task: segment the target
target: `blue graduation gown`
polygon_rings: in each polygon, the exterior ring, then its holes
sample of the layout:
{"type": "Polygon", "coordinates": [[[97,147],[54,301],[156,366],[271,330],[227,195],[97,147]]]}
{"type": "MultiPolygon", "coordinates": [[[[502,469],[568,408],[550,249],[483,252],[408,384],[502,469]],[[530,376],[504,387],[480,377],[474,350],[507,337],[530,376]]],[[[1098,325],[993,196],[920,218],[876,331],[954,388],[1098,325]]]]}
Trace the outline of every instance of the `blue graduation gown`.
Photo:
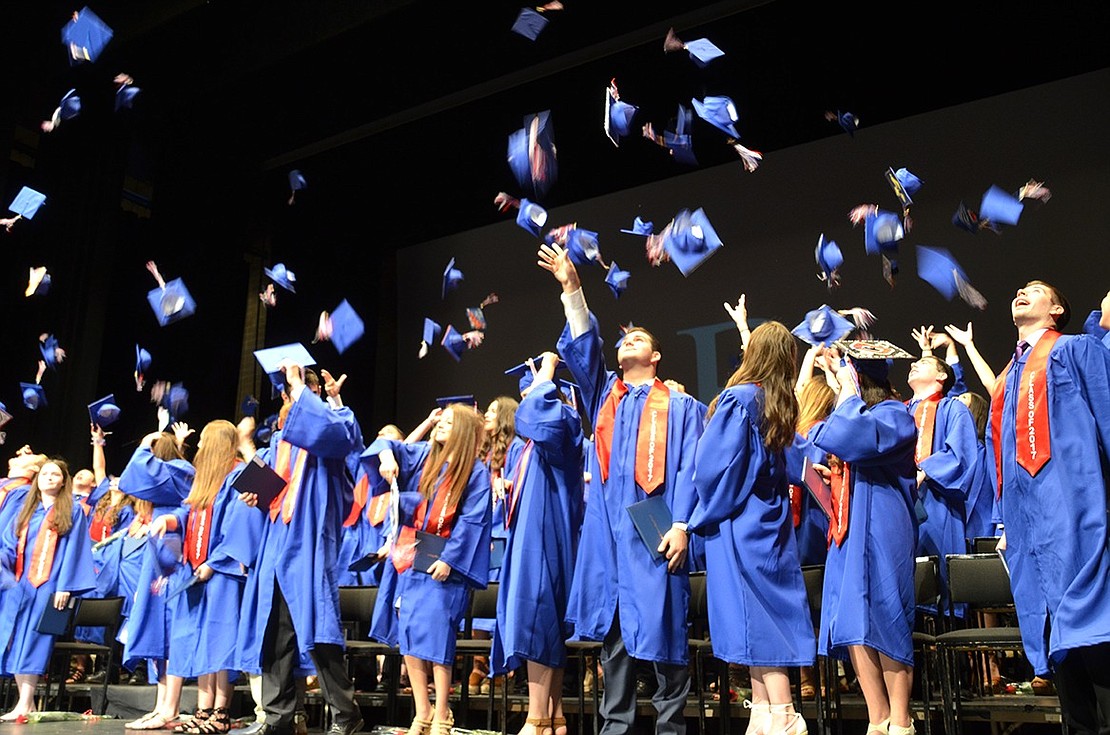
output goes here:
{"type": "MultiPolygon", "coordinates": [[[[688,662],[687,622],[689,597],[688,567],[670,575],[665,560],[658,561],[647,551],[625,508],[647,497],[634,480],[639,423],[650,385],[632,388],[618,404],[615,419],[608,480],[600,484],[600,474],[593,475],[592,502],[587,502],[571,595],[573,608],[567,618],[575,623],[575,638],[601,642],[609,632],[618,609],[622,637],[630,656],[647,661],[684,665],[688,662]]],[[[665,483],[656,493],[664,496],[674,522],[688,522],[697,498],[692,479],[694,455],[703,426],[701,409],[694,397],[675,391],[670,391],[667,431],[665,483]]],[[[558,351],[583,393],[586,414],[592,426],[618,375],[606,369],[603,354],[605,348],[595,317],[590,314],[590,330],[572,340],[568,326],[559,338],[558,351]]]]}
{"type": "MultiPolygon", "coordinates": [[[[1110,549],[1107,544],[1106,448],[1110,446],[1110,353],[1094,336],[1060,336],[1050,353],[1047,365],[1049,427],[1052,456],[1034,478],[1017,465],[1015,451],[1015,412],[1019,400],[1017,385],[1023,364],[1014,364],[1007,373],[1002,418],[1002,511],[1007,542],[1006,556],[1025,652],[1036,672],[1043,675],[1071,649],[1110,642],[1110,549]],[[1047,623],[1051,627],[1046,648],[1043,634],[1047,623]]],[[[993,444],[988,445],[987,456],[993,461],[993,444]]]]}
{"type": "MultiPolygon", "coordinates": [[[[505,520],[506,514],[505,497],[491,492],[492,511],[491,522],[491,539],[498,539],[507,544],[511,531],[505,520]]],[[[506,451],[503,467],[501,473],[503,478],[509,480],[514,476],[514,472],[526,444],[520,436],[518,427],[518,435],[514,437],[506,451]]],[[[493,632],[495,627],[495,621],[491,618],[473,618],[472,623],[472,629],[493,632]]],[[[491,566],[489,570],[489,581],[493,582],[501,580],[502,567],[491,566]]],[[[491,471],[491,484],[493,479],[491,471]]]]}
{"type": "Polygon", "coordinates": [[[995,493],[994,483],[991,478],[995,470],[993,455],[988,455],[986,444],[980,440],[978,447],[980,458],[971,485],[971,489],[966,507],[965,533],[970,542],[979,537],[992,537],[1000,535],[993,520],[993,508],[995,493]]]}
{"type": "MultiPolygon", "coordinates": [[[[100,598],[123,596],[122,616],[126,617],[130,610],[131,600],[121,589],[121,578],[123,562],[123,538],[118,538],[103,546],[95,549],[95,540],[91,551],[96,582],[96,589],[85,596],[100,598]]],[[[93,628],[79,627],[73,632],[76,640],[92,642],[104,644],[104,632],[102,628],[93,628]]],[[[109,535],[129,526],[134,517],[134,508],[126,505],[119,512],[112,526],[108,531],[109,535]]]]}
{"type": "MultiPolygon", "coordinates": [[[[0,504],[0,539],[4,532],[17,518],[30,488],[29,481],[24,478],[4,478],[0,483],[6,483],[2,486],[8,490],[0,504]]],[[[0,567],[0,605],[5,594],[5,570],[0,567]]]]}
{"type": "Polygon", "coordinates": [[[794,442],[784,450],[788,481],[793,487],[792,492],[799,492],[801,500],[801,519],[799,525],[794,529],[798,547],[799,560],[803,566],[824,564],[826,560],[829,520],[825,513],[809,491],[804,487],[803,476],[804,459],[808,457],[810,462],[828,466],[827,453],[819,449],[806,437],[796,432],[794,442]]]}
{"type": "Polygon", "coordinates": [[[520,486],[513,489],[517,497],[503,564],[497,604],[497,620],[491,657],[491,670],[497,675],[516,668],[528,660],[552,667],[564,667],[566,662],[565,642],[569,634],[565,621],[583,509],[583,467],[581,418],[573,408],[561,402],[553,382],[538,383],[521,402],[516,412],[517,432],[534,442],[522,475],[513,474],[520,486]]]}
{"type": "MultiPolygon", "coordinates": [[[[280,516],[273,522],[264,508],[261,540],[256,559],[248,575],[245,604],[253,610],[253,616],[240,632],[240,667],[247,672],[261,671],[262,642],[271,611],[275,582],[278,586],[289,608],[302,661],[309,658],[316,643],[343,645],[346,639],[340,623],[338,557],[343,522],[353,504],[352,485],[345,461],[350,453],[362,450],[361,430],[350,408],[334,409],[307,390],[293,403],[282,428],[270,441],[275,448],[283,440],[293,445],[289,466],[293,466],[301,452],[308,452],[290,523],[284,523],[280,516]]],[[[275,463],[277,451],[269,452],[269,462],[275,463]]]]}
{"type": "MultiPolygon", "coordinates": [[[[447,580],[438,583],[428,574],[409,568],[400,573],[383,575],[373,618],[372,637],[399,647],[402,654],[445,665],[454,663],[457,632],[469,602],[470,588],[483,588],[488,584],[490,545],[491,507],[489,471],[482,462],[475,461],[467,484],[459,500],[449,537],[439,558],[453,569],[447,580]],[[396,621],[383,621],[390,611],[396,611],[396,621]]],[[[378,472],[378,454],[386,448],[391,449],[399,465],[398,485],[402,525],[413,525],[416,510],[424,500],[418,489],[424,462],[430,451],[430,445],[424,442],[405,444],[391,440],[376,439],[362,454],[363,469],[372,476],[378,472]]]]}
{"type": "Polygon", "coordinates": [[[140,447],[135,452],[120,476],[118,484],[119,490],[134,497],[152,502],[155,506],[176,507],[185,499],[190,491],[195,473],[195,469],[188,461],[175,459],[164,461],[156,457],[149,448],[140,447]]]}
{"type": "Polygon", "coordinates": [[[709,620],[714,656],[731,663],[758,666],[805,666],[814,663],[816,643],[795,537],[783,453],[768,453],[759,426],[763,411],[763,390],[752,383],[725,389],[718,398],[716,409],[698,443],[694,477],[699,502],[690,520],[691,531],[705,536],[709,620]]]}
{"type": "MultiPolygon", "coordinates": [[[[68,591],[73,596],[80,596],[94,589],[95,583],[87,518],[78,502],[73,505],[73,524],[69,532],[57,539],[50,575],[40,587],[34,588],[28,580],[35,544],[48,511],[40,503],[29,520],[23,558],[24,574],[12,588],[6,590],[0,603],[0,673],[5,675],[26,674],[42,675],[46,672],[55,637],[39,633],[35,629],[45,607],[53,605],[55,591],[68,591]]],[[[12,522],[0,533],[0,562],[9,573],[14,572],[17,554],[19,533],[12,522]]]]}
{"type": "Polygon", "coordinates": [[[850,465],[849,529],[842,545],[830,544],[825,568],[818,653],[848,660],[848,645],[866,645],[901,663],[913,665],[912,633],[915,614],[914,580],[917,538],[915,506],[916,468],[914,460],[916,425],[905,404],[889,399],[868,408],[861,398],[853,395],[836,408],[824,424],[817,426],[810,434],[811,441],[823,451],[837,456],[850,465]]]}

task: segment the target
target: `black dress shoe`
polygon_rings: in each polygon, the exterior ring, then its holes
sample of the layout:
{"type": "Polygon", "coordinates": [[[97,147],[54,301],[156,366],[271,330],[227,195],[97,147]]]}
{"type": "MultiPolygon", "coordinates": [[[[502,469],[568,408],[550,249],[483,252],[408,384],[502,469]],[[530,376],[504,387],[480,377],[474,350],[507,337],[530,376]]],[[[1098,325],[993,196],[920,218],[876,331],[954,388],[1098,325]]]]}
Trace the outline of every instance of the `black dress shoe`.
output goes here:
{"type": "Polygon", "coordinates": [[[354,735],[362,730],[364,723],[363,719],[361,717],[344,723],[335,722],[328,731],[328,735],[354,735]]]}
{"type": "Polygon", "coordinates": [[[104,684],[107,678],[107,670],[99,670],[90,675],[85,678],[85,683],[92,684],[104,684]]]}

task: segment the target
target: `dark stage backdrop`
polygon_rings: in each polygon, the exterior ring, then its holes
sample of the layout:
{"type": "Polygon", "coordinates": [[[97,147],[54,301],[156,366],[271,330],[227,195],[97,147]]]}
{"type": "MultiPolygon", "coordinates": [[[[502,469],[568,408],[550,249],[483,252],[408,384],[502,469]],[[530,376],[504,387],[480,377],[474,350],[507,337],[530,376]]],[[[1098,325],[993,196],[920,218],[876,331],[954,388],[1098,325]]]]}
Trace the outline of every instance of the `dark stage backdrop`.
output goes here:
{"type": "MultiPolygon", "coordinates": [[[[677,379],[702,401],[710,401],[736,365],[738,336],[722,304],[746,293],[751,323],[774,318],[793,328],[809,310],[826,303],[836,308],[864,306],[878,317],[874,333],[917,353],[910,332],[917,325],[974,324],[977,346],[996,371],[1009,359],[1014,332],[1008,309],[1015,289],[1036,277],[1060,285],[1076,311],[1070,331],[1076,331],[1110,286],[1105,260],[1105,238],[1110,225],[1110,150],[1104,138],[1110,127],[1110,72],[1103,71],[872,128],[769,154],[760,170],[748,174],[738,162],[549,211],[548,227],[572,222],[598,233],[602,256],[632,273],[626,292],[617,300],[605,284],[601,267],[579,268],[587,299],[609,345],[616,345],[620,325],[632,321],[653,331],[662,341],[661,377],[677,379]],[[913,229],[900,245],[901,274],[892,290],[882,277],[880,257],[865,255],[862,227],[854,229],[846,215],[857,204],[874,203],[892,211],[900,208],[883,175],[886,169],[905,167],[925,181],[912,206],[913,229]],[[651,268],[644,257],[644,239],[621,233],[637,215],[661,228],[681,209],[703,208],[725,245],[686,279],[671,262],[651,268]],[[1032,177],[1044,181],[1054,195],[1048,203],[1028,202],[1017,226],[972,235],[953,226],[951,218],[961,200],[977,211],[981,195],[993,184],[1013,192],[1032,177]],[[980,313],[958,299],[950,303],[916,275],[915,245],[948,247],[990,304],[980,313]],[[831,293],[816,277],[814,248],[820,233],[838,242],[845,255],[842,288],[831,293]]],[[[537,240],[510,221],[401,251],[398,256],[397,422],[407,430],[423,419],[438,396],[474,393],[481,407],[499,394],[515,394],[516,383],[501,372],[555,344],[564,323],[557,282],[536,264],[537,240]],[[476,305],[492,291],[501,299],[484,310],[489,322],[485,343],[456,363],[441,346],[420,361],[416,359],[424,316],[466,330],[466,307],[476,305]],[[457,290],[440,299],[441,275],[451,256],[466,277],[457,290]]],[[[697,135],[694,147],[724,144],[707,131],[697,135]]],[[[896,387],[904,387],[908,364],[899,364],[891,374],[896,387]]],[[[968,365],[970,388],[983,391],[968,365]]]]}

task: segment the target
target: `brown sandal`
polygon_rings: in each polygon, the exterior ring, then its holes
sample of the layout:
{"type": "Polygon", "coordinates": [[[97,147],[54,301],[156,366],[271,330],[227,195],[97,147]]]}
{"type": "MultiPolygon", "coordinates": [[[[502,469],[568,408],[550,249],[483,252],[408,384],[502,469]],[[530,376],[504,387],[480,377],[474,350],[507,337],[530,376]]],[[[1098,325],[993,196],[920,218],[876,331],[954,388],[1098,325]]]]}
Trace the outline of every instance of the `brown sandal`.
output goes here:
{"type": "Polygon", "coordinates": [[[210,715],[207,719],[195,723],[194,727],[190,728],[187,732],[193,735],[221,735],[228,732],[231,728],[231,722],[227,708],[222,707],[218,707],[211,710],[210,715]]]}
{"type": "Polygon", "coordinates": [[[178,725],[173,728],[173,733],[194,733],[198,731],[193,728],[199,727],[200,724],[209,718],[212,714],[210,710],[204,709],[197,707],[193,715],[181,721],[178,725]]]}

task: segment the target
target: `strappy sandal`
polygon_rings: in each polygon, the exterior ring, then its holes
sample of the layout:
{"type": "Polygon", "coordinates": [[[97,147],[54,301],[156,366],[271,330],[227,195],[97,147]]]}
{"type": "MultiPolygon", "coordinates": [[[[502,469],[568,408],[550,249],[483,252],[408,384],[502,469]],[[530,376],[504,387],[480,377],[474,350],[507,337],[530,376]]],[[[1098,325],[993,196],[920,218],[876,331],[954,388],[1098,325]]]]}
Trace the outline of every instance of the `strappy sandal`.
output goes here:
{"type": "Polygon", "coordinates": [[[173,720],[170,718],[156,713],[152,713],[153,717],[145,718],[139,723],[130,728],[136,730],[164,730],[173,720]]]}
{"type": "Polygon", "coordinates": [[[218,707],[211,710],[210,716],[205,720],[198,722],[195,727],[187,731],[193,735],[221,735],[228,732],[231,728],[231,722],[227,708],[218,707]]]}
{"type": "Polygon", "coordinates": [[[211,710],[204,709],[197,707],[193,715],[181,721],[178,725],[173,728],[173,732],[178,733],[194,733],[198,731],[193,728],[199,727],[199,724],[208,719],[211,715],[211,710]]]}
{"type": "Polygon", "coordinates": [[[430,735],[433,723],[433,721],[420,719],[415,716],[406,735],[430,735]]]}
{"type": "Polygon", "coordinates": [[[453,712],[449,712],[448,719],[443,720],[433,719],[430,735],[452,735],[452,732],[454,724],[453,712]]]}
{"type": "Polygon", "coordinates": [[[557,735],[561,727],[566,735],[567,730],[567,722],[565,717],[552,717],[551,724],[553,735],[557,735]]]}
{"type": "Polygon", "coordinates": [[[525,726],[532,726],[536,735],[544,735],[545,731],[553,731],[552,721],[546,718],[526,718],[525,722],[525,726]]]}
{"type": "Polygon", "coordinates": [[[125,729],[139,729],[137,726],[145,722],[154,718],[158,715],[157,711],[152,711],[143,715],[136,719],[124,724],[125,729]]]}

